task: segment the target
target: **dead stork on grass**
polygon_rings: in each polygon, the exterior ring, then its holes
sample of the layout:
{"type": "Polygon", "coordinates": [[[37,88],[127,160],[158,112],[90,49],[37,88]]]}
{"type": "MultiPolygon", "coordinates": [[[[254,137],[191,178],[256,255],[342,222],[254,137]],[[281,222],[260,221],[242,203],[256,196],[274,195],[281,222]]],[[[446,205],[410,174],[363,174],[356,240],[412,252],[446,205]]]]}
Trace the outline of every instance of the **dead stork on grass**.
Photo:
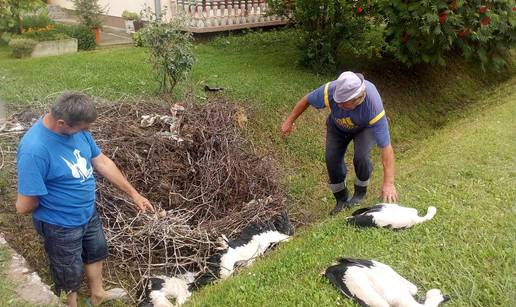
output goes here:
{"type": "Polygon", "coordinates": [[[184,303],[190,297],[192,292],[200,288],[217,280],[227,278],[233,274],[236,268],[241,267],[245,267],[251,265],[257,257],[263,255],[265,251],[277,243],[288,240],[293,234],[294,230],[286,212],[273,219],[265,222],[253,223],[243,229],[237,238],[229,240],[224,236],[221,237],[219,250],[209,257],[206,263],[207,268],[202,272],[194,274],[190,273],[173,277],[159,276],[148,279],[145,284],[147,284],[143,302],[139,307],[167,307],[178,306],[184,303]],[[174,300],[175,304],[170,303],[170,299],[174,300]]]}
{"type": "Polygon", "coordinates": [[[349,298],[354,300],[362,306],[381,307],[435,307],[450,299],[443,295],[440,290],[434,289],[427,291],[424,303],[418,303],[414,298],[418,290],[416,286],[401,276],[389,266],[373,260],[368,260],[341,258],[339,262],[329,267],[324,274],[335,287],[344,295],[349,298]]]}
{"type": "Polygon", "coordinates": [[[286,212],[267,222],[253,223],[243,229],[237,238],[230,240],[223,236],[220,241],[219,251],[212,255],[207,261],[207,269],[195,280],[194,287],[199,287],[212,282],[218,279],[225,279],[232,275],[237,268],[242,267],[246,267],[252,264],[256,258],[264,254],[265,251],[277,243],[289,240],[295,231],[286,212]]]}
{"type": "Polygon", "coordinates": [[[427,215],[420,217],[417,210],[413,208],[404,207],[396,204],[389,204],[383,203],[371,207],[359,209],[352,213],[352,216],[347,218],[347,222],[350,224],[361,227],[388,227],[394,229],[406,229],[432,219],[438,210],[432,206],[427,209],[427,215]]]}
{"type": "Polygon", "coordinates": [[[188,273],[174,277],[160,276],[151,277],[146,282],[144,301],[138,307],[172,307],[184,304],[189,298],[192,292],[192,285],[194,282],[196,273],[188,273]],[[170,300],[174,300],[174,304],[170,301],[170,300]]]}

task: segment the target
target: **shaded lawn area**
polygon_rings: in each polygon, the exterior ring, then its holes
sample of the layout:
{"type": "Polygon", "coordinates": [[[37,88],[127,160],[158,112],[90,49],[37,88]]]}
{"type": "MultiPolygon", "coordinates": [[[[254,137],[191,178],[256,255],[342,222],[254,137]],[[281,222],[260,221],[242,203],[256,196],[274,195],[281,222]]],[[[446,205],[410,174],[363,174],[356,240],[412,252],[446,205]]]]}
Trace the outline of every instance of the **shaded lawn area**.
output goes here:
{"type": "Polygon", "coordinates": [[[290,242],[283,244],[265,259],[228,280],[195,293],[189,306],[354,306],[351,301],[343,298],[319,273],[339,257],[375,259],[390,265],[402,275],[419,286],[419,296],[424,298],[425,291],[437,287],[452,298],[446,306],[516,306],[516,262],[515,233],[516,166],[515,151],[516,123],[513,118],[516,107],[516,77],[495,91],[485,102],[489,107],[477,109],[476,114],[453,123],[408,152],[399,164],[399,180],[403,182],[402,196],[404,204],[424,210],[431,205],[438,207],[437,216],[431,221],[406,231],[393,231],[385,229],[358,229],[345,225],[344,220],[349,212],[304,229],[290,242]]]}

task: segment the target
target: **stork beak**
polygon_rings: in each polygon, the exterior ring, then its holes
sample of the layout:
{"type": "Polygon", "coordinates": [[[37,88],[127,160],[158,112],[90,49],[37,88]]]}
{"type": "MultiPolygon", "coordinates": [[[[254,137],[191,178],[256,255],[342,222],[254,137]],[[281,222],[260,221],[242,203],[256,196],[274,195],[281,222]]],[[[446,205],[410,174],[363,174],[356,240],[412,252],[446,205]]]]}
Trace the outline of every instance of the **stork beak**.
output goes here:
{"type": "Polygon", "coordinates": [[[448,301],[451,300],[449,296],[447,295],[443,295],[443,303],[448,301]]]}

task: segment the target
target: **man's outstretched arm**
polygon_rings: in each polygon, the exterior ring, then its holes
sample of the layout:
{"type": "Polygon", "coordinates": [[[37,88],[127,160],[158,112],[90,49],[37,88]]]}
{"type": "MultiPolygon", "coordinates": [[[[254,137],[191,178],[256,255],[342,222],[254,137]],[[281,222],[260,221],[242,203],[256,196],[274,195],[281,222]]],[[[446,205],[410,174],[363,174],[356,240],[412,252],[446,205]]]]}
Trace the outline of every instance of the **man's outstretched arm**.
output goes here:
{"type": "Polygon", "coordinates": [[[292,131],[295,120],[309,107],[308,98],[309,97],[305,96],[300,100],[299,100],[287,118],[283,123],[281,129],[281,135],[283,138],[288,136],[292,131]]]}
{"type": "Polygon", "coordinates": [[[121,190],[128,194],[132,199],[135,204],[141,211],[145,211],[149,210],[154,213],[154,209],[150,202],[144,197],[139,194],[136,190],[127,180],[112,160],[103,154],[101,153],[100,155],[92,159],[92,164],[96,172],[97,172],[104,177],[121,190]]]}

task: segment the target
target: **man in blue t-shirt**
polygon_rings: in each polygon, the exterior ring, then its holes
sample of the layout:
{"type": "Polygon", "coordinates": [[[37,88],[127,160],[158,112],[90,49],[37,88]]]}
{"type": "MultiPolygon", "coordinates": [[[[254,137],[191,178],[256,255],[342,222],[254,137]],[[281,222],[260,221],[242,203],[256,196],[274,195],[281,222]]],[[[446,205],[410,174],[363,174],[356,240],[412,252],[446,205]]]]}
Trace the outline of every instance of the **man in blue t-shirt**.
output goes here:
{"type": "Polygon", "coordinates": [[[281,130],[282,137],[286,137],[291,133],[295,121],[310,105],[318,109],[329,108],[330,113],[326,122],[327,130],[325,159],[329,178],[330,187],[336,199],[336,205],[330,214],[335,215],[343,209],[357,204],[362,200],[366,193],[372,170],[372,164],[370,160],[370,152],[375,142],[379,147],[384,170],[384,178],[381,192],[384,202],[396,202],[397,195],[394,183],[394,155],[390,141],[389,128],[381,98],[374,84],[364,79],[362,75],[347,71],[342,73],[338,79],[327,83],[303,97],[296,105],[282,125],[281,130]],[[353,160],[356,176],[353,197],[349,197],[345,181],[347,171],[343,160],[347,147],[353,139],[354,145],[354,156],[353,160]]]}
{"type": "Polygon", "coordinates": [[[107,300],[123,297],[127,295],[122,289],[117,288],[105,291],[102,286],[102,272],[103,260],[107,258],[108,250],[101,223],[95,208],[95,192],[96,186],[93,170],[104,177],[131,197],[135,205],[142,211],[155,211],[149,201],[138,193],[126,179],[111,159],[104,155],[96,144],[88,130],[89,125],[96,120],[97,113],[92,100],[85,94],[70,92],[58,97],[50,112],[42,117],[24,136],[20,142],[17,155],[18,193],[16,204],[17,212],[23,214],[32,213],[35,230],[44,238],[44,247],[49,259],[51,273],[57,292],[66,291],[69,306],[77,306],[77,293],[81,284],[83,272],[85,273],[91,293],[91,302],[95,305],[107,300]]]}

